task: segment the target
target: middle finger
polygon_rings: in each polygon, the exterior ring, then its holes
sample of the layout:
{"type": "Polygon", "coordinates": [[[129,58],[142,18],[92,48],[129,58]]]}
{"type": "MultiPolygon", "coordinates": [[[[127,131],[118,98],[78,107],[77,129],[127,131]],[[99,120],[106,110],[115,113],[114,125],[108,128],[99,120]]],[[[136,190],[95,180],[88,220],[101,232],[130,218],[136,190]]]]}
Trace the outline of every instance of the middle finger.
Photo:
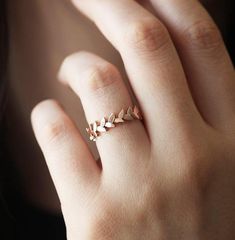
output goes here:
{"type": "Polygon", "coordinates": [[[140,120],[133,116],[133,112],[127,115],[128,106],[133,108],[131,98],[123,81],[119,72],[115,66],[103,59],[95,55],[88,52],[79,52],[68,57],[62,65],[59,76],[61,81],[72,88],[79,96],[87,119],[91,126],[89,130],[92,140],[96,139],[98,149],[102,163],[104,175],[113,177],[128,171],[128,173],[136,173],[136,168],[140,168],[148,161],[142,161],[149,151],[149,140],[144,127],[140,120]],[[118,113],[123,109],[122,117],[118,113]],[[112,119],[109,117],[112,112],[112,119]],[[115,119],[113,118],[115,113],[115,119]]]}
{"type": "Polygon", "coordinates": [[[196,108],[189,90],[184,72],[175,48],[171,40],[169,33],[160,21],[136,2],[131,0],[104,0],[100,1],[92,0],[73,0],[74,4],[84,13],[93,20],[107,38],[118,50],[122,57],[133,89],[140,104],[145,117],[146,123],[151,139],[155,142],[159,142],[159,134],[154,134],[161,129],[161,137],[165,138],[172,135],[173,128],[176,137],[178,132],[192,129],[198,121],[201,117],[196,108]]]}

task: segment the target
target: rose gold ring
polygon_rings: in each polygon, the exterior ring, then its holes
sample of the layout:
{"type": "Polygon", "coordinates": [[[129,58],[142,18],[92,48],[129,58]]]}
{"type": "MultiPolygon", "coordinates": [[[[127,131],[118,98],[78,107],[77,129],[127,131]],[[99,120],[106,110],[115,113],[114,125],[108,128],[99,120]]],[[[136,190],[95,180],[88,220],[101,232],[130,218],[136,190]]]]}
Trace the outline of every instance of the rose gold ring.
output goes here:
{"type": "Polygon", "coordinates": [[[89,127],[85,129],[88,133],[90,137],[90,140],[94,141],[98,140],[97,139],[101,134],[102,133],[106,132],[110,129],[116,127],[117,124],[122,123],[129,121],[138,120],[142,120],[142,117],[139,110],[137,106],[132,107],[134,108],[130,107],[125,111],[123,108],[119,113],[120,114],[111,113],[108,118],[104,117],[102,118],[100,122],[99,121],[95,121],[94,123],[89,124],[89,127]]]}

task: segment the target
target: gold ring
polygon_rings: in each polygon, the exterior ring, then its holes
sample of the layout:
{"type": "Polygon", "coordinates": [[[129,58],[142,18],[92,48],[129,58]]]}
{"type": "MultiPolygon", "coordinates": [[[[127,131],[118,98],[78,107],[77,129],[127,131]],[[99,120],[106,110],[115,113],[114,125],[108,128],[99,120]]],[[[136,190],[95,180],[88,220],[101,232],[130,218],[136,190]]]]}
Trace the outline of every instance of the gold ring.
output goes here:
{"type": "Polygon", "coordinates": [[[88,133],[91,141],[96,141],[97,139],[101,134],[102,133],[106,132],[110,129],[116,127],[117,124],[122,123],[129,121],[138,120],[142,120],[142,117],[139,110],[137,106],[132,107],[134,108],[130,107],[125,111],[123,108],[119,113],[120,114],[111,113],[108,118],[104,117],[100,120],[102,121],[96,121],[93,123],[89,124],[89,127],[85,129],[88,133]]]}

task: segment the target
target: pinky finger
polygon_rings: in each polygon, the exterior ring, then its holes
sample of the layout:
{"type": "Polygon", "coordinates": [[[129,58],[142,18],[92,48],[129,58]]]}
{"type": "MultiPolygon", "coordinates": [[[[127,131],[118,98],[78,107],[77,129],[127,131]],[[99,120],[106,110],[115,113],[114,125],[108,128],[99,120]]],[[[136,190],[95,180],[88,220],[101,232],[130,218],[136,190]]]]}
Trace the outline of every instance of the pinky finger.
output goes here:
{"type": "Polygon", "coordinates": [[[86,144],[74,124],[55,100],[45,100],[37,105],[33,110],[31,116],[31,120],[34,132],[44,156],[61,202],[64,208],[73,208],[87,201],[89,196],[91,196],[95,189],[100,175],[100,170],[86,144]]]}

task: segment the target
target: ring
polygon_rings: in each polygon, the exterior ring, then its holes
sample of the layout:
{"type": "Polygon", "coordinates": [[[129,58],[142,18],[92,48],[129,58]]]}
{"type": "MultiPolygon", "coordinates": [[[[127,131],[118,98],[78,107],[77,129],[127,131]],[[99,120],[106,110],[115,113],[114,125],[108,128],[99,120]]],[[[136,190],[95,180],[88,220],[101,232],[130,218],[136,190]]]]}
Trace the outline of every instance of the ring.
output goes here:
{"type": "Polygon", "coordinates": [[[116,127],[116,125],[120,123],[124,123],[128,121],[138,120],[142,120],[142,117],[140,112],[137,106],[132,107],[134,108],[130,107],[125,111],[123,108],[119,113],[120,114],[111,113],[108,118],[104,117],[100,120],[102,121],[96,121],[93,123],[89,124],[89,127],[85,129],[89,135],[91,141],[96,141],[97,139],[101,134],[102,133],[106,132],[110,129],[116,127]]]}

